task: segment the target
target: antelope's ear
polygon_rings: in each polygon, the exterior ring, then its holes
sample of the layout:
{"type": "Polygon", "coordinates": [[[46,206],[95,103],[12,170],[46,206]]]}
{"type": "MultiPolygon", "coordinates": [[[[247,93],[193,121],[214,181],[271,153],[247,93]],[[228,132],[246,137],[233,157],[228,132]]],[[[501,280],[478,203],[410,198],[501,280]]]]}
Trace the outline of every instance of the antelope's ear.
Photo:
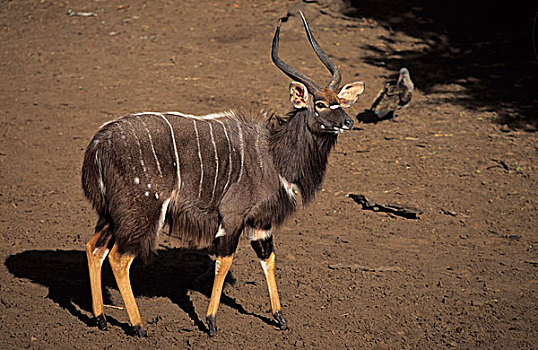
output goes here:
{"type": "Polygon", "coordinates": [[[340,99],[340,105],[347,108],[354,104],[358,98],[364,91],[364,83],[359,81],[357,82],[349,83],[344,85],[338,94],[338,98],[340,99]]]}
{"type": "Polygon", "coordinates": [[[290,97],[292,105],[296,108],[306,108],[308,104],[309,93],[305,85],[299,82],[293,81],[290,85],[290,97]]]}

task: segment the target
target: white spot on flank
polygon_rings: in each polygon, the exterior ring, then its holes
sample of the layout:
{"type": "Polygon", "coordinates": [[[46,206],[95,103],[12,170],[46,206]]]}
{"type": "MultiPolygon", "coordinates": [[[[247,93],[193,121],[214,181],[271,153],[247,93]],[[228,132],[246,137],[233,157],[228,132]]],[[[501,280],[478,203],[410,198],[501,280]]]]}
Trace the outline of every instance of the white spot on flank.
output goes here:
{"type": "Polygon", "coordinates": [[[151,189],[152,185],[153,184],[149,183],[147,185],[148,189],[151,189]]]}
{"type": "Polygon", "coordinates": [[[134,178],[134,182],[137,186],[140,182],[140,179],[137,177],[134,178]]]}
{"type": "Polygon", "coordinates": [[[143,194],[147,197],[149,197],[149,191],[147,191],[143,194]]]}
{"type": "Polygon", "coordinates": [[[156,191],[155,196],[156,197],[154,198],[159,199],[159,195],[156,191]]]}

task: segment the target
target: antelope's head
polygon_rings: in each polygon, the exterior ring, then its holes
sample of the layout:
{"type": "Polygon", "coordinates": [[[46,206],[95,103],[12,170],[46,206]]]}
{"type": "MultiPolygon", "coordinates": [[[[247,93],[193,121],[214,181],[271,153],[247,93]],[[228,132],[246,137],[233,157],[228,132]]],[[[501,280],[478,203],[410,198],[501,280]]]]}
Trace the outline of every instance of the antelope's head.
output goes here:
{"type": "Polygon", "coordinates": [[[290,66],[281,60],[278,56],[279,36],[281,21],[279,21],[272,44],[272,59],[275,65],[293,80],[290,86],[290,93],[292,105],[298,109],[306,109],[310,112],[307,119],[308,126],[313,133],[320,134],[330,133],[331,134],[338,134],[345,130],[349,130],[353,125],[353,121],[343,109],[349,107],[355,103],[359,96],[364,90],[364,83],[359,81],[351,83],[345,85],[338,91],[341,80],[341,74],[339,69],[336,65],[321,48],[313,36],[302,13],[301,14],[302,20],[310,43],[318,57],[330,72],[332,76],[331,80],[325,88],[321,87],[310,78],[290,66]]]}

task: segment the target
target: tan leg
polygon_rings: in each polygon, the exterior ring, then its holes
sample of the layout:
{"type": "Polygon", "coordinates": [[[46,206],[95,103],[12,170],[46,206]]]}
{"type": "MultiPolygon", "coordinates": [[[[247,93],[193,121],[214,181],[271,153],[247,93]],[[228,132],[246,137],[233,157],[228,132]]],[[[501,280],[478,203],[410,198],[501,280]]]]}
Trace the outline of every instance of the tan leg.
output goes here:
{"type": "Polygon", "coordinates": [[[215,335],[217,331],[216,322],[216,314],[219,306],[225,278],[232,264],[233,260],[233,255],[223,257],[217,257],[215,265],[215,275],[213,287],[209,305],[206,315],[206,319],[209,327],[209,332],[211,336],[215,335]]]}
{"type": "Polygon", "coordinates": [[[285,320],[282,315],[280,301],[277,288],[275,272],[275,254],[273,251],[266,260],[261,260],[261,264],[265,275],[269,293],[271,306],[271,311],[273,315],[278,322],[281,329],[283,330],[287,329],[287,325],[285,320]]]}
{"type": "Polygon", "coordinates": [[[89,273],[92,297],[92,305],[93,311],[98,327],[103,330],[107,329],[106,319],[104,315],[101,279],[101,272],[102,264],[108,253],[109,249],[105,247],[96,248],[95,245],[100,236],[102,231],[96,233],[86,245],[86,249],[89,273]]]}
{"type": "Polygon", "coordinates": [[[117,252],[117,245],[114,245],[111,250],[109,256],[109,261],[117,283],[120,292],[124,301],[131,324],[134,328],[137,335],[141,337],[146,336],[146,331],[144,330],[140,315],[130,284],[129,273],[130,266],[134,258],[134,256],[126,254],[127,255],[122,255],[117,252]]]}

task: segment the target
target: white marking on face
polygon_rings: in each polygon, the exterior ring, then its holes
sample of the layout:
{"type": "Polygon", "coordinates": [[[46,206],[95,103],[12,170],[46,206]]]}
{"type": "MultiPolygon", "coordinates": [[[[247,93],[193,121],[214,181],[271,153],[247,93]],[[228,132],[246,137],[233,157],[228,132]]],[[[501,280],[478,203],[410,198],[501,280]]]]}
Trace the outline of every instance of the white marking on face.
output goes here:
{"type": "Polygon", "coordinates": [[[240,182],[241,180],[243,170],[244,160],[244,147],[243,136],[241,127],[241,123],[237,120],[238,131],[240,148],[240,170],[237,182],[240,182]]]}
{"type": "Polygon", "coordinates": [[[215,156],[215,161],[216,165],[215,172],[214,186],[213,187],[212,194],[210,202],[213,202],[213,200],[218,179],[219,165],[218,153],[216,143],[214,138],[212,124],[208,122],[209,127],[210,135],[214,150],[215,156]]]}
{"type": "Polygon", "coordinates": [[[178,193],[181,188],[181,179],[179,165],[179,160],[177,147],[175,139],[173,127],[165,116],[161,114],[156,114],[159,116],[167,123],[170,129],[172,141],[174,149],[175,160],[176,162],[177,181],[178,185],[177,184],[178,191],[178,193]]]}
{"type": "Polygon", "coordinates": [[[338,103],[337,105],[331,105],[328,107],[332,110],[333,110],[337,109],[341,107],[338,103]]]}
{"type": "Polygon", "coordinates": [[[141,116],[136,116],[136,117],[142,124],[148,136],[150,142],[151,148],[155,161],[158,172],[160,177],[162,178],[163,176],[162,171],[160,165],[160,163],[156,154],[153,142],[152,136],[150,132],[142,118],[139,117],[141,116]]]}
{"type": "Polygon", "coordinates": [[[256,229],[249,227],[248,232],[250,241],[264,240],[267,239],[272,236],[272,232],[273,231],[269,230],[256,229]]]}
{"type": "Polygon", "coordinates": [[[204,171],[203,166],[203,162],[201,152],[200,144],[199,135],[197,127],[196,120],[193,120],[193,123],[196,137],[197,145],[197,150],[200,163],[200,178],[199,185],[198,198],[200,198],[202,189],[204,171]]]}
{"type": "Polygon", "coordinates": [[[137,186],[140,182],[140,179],[137,177],[134,178],[134,182],[137,186]]]}

